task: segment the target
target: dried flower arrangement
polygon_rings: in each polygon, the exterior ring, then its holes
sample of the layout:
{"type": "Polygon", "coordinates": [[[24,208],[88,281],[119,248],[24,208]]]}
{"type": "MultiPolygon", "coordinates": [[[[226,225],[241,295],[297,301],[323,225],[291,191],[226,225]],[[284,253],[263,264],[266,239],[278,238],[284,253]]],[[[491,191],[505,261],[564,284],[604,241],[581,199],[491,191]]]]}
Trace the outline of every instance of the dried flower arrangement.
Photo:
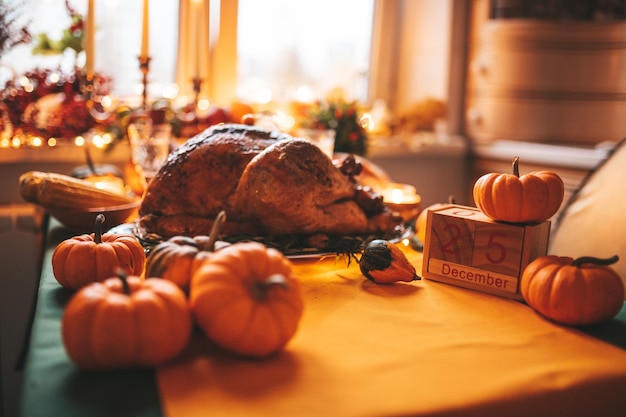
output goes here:
{"type": "Polygon", "coordinates": [[[364,156],[367,152],[367,133],[361,122],[361,116],[356,102],[347,102],[342,100],[317,103],[309,112],[303,123],[303,127],[320,129],[319,128],[335,130],[335,152],[351,153],[364,156]]]}

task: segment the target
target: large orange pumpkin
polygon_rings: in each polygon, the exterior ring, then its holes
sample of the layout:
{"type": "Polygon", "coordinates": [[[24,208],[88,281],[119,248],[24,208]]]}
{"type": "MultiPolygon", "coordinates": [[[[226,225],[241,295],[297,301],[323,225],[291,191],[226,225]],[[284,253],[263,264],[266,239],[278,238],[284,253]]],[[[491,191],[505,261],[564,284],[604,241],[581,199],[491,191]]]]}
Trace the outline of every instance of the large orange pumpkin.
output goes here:
{"type": "Polygon", "coordinates": [[[591,257],[574,258],[549,255],[539,257],[532,261],[524,270],[521,278],[520,287],[522,296],[529,305],[544,316],[556,322],[569,325],[588,325],[598,323],[612,318],[622,309],[624,302],[624,286],[620,277],[609,265],[618,261],[617,256],[605,260],[591,257]]]}
{"type": "Polygon", "coordinates": [[[281,350],[295,334],[303,311],[303,302],[300,283],[292,274],[290,261],[280,252],[256,242],[246,242],[232,245],[217,252],[197,269],[192,278],[190,293],[190,303],[195,320],[209,338],[227,350],[246,356],[263,357],[281,350]]]}
{"type": "Polygon", "coordinates": [[[515,157],[513,163],[513,174],[507,174],[488,173],[480,177],[474,184],[473,193],[474,200],[478,208],[487,216],[494,220],[515,223],[528,223],[545,221],[555,214],[560,207],[564,196],[564,184],[561,178],[554,172],[545,170],[533,172],[519,176],[519,158],[515,157]]]}
{"type": "Polygon", "coordinates": [[[132,275],[139,275],[143,272],[146,256],[143,248],[136,238],[130,234],[124,234],[102,233],[102,224],[105,217],[100,213],[95,220],[95,233],[75,236],[62,242],[56,247],[52,257],[53,274],[57,280],[64,288],[76,290],[90,283],[100,281],[115,275],[115,271],[120,268],[132,275]]]}
{"type": "Polygon", "coordinates": [[[191,336],[193,324],[189,308],[184,293],[173,283],[166,280],[155,278],[142,279],[136,276],[125,277],[123,273],[118,277],[112,277],[103,281],[85,286],[72,297],[65,308],[62,320],[62,337],[68,355],[75,364],[81,368],[91,370],[111,369],[133,367],[152,367],[165,363],[178,355],[187,345],[191,336]]]}

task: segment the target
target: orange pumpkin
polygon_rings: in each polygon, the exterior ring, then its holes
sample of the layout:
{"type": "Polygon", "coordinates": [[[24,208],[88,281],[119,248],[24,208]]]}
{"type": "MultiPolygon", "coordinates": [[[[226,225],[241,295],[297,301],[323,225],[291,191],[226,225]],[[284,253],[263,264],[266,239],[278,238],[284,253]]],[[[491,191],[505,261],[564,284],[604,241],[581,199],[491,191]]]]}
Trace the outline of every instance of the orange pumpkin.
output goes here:
{"type": "Polygon", "coordinates": [[[227,350],[246,356],[263,357],[281,350],[295,334],[303,311],[303,302],[300,283],[292,274],[291,263],[281,252],[255,242],[243,242],[227,247],[215,253],[208,262],[204,262],[193,274],[190,291],[190,301],[192,312],[197,323],[209,338],[227,350]]]}
{"type": "Polygon", "coordinates": [[[97,370],[136,367],[153,367],[164,363],[176,357],[187,345],[191,336],[193,324],[188,305],[184,293],[174,284],[165,280],[154,278],[142,279],[136,276],[126,276],[122,273],[118,276],[85,286],[72,297],[65,308],[62,318],[62,337],[65,348],[69,357],[78,367],[89,370],[97,370]]]}
{"type": "Polygon", "coordinates": [[[225,220],[225,214],[222,210],[218,215],[212,229],[210,236],[197,236],[193,237],[181,236],[175,236],[165,241],[158,244],[150,253],[146,262],[146,276],[153,277],[158,277],[169,280],[175,283],[183,290],[188,290],[192,275],[199,264],[210,257],[213,251],[229,245],[227,242],[216,242],[216,237],[222,224],[225,220]]]}
{"type": "Polygon", "coordinates": [[[494,220],[515,223],[528,223],[545,221],[555,214],[560,207],[564,196],[564,184],[562,180],[556,173],[549,171],[538,171],[519,176],[519,158],[515,157],[513,163],[513,174],[503,174],[491,173],[483,175],[475,182],[473,190],[474,201],[479,209],[487,216],[494,220]]]}
{"type": "Polygon", "coordinates": [[[202,262],[210,257],[214,249],[218,249],[228,244],[225,242],[218,242],[212,249],[209,244],[210,241],[208,236],[196,236],[192,238],[184,236],[174,236],[166,241],[159,243],[150,253],[146,262],[146,276],[154,277],[158,277],[169,280],[177,284],[182,290],[188,290],[193,272],[202,262]]]}
{"type": "Polygon", "coordinates": [[[624,286],[620,277],[609,265],[618,261],[618,256],[607,259],[601,259],[590,257],[582,257],[575,260],[570,257],[562,257],[551,255],[536,258],[524,269],[521,279],[520,288],[522,296],[529,305],[544,316],[556,322],[568,325],[588,325],[598,323],[612,318],[622,309],[624,302],[624,286]]]}
{"type": "Polygon", "coordinates": [[[96,217],[94,233],[75,236],[62,242],[56,247],[52,257],[52,266],[54,275],[59,284],[68,289],[76,290],[90,283],[100,281],[115,275],[115,271],[120,267],[129,274],[140,275],[143,271],[146,257],[143,247],[133,235],[125,234],[102,233],[102,224],[104,220],[104,215],[100,214],[96,217]]]}

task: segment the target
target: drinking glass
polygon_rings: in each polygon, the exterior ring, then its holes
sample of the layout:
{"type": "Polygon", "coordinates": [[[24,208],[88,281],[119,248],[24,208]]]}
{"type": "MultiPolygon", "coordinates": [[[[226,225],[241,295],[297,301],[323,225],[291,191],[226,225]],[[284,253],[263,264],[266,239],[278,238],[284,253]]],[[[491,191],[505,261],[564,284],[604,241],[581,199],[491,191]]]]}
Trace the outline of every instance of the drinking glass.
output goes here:
{"type": "Polygon", "coordinates": [[[128,128],[128,135],[130,143],[132,162],[140,168],[147,181],[154,177],[160,168],[166,161],[170,152],[170,144],[172,136],[170,124],[155,124],[143,122],[138,123],[131,123],[128,128]]]}
{"type": "Polygon", "coordinates": [[[332,129],[314,129],[305,128],[297,130],[296,135],[301,138],[306,140],[316,145],[332,160],[334,154],[335,138],[336,132],[332,129]]]}

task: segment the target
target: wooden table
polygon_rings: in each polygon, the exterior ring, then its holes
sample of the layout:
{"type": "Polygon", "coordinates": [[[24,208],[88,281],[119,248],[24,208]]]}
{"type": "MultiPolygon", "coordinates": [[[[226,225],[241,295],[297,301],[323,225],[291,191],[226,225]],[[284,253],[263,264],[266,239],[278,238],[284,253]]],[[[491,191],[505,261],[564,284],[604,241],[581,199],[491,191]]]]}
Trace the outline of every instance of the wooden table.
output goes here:
{"type": "MultiPolygon", "coordinates": [[[[266,360],[245,360],[218,349],[198,331],[188,349],[172,363],[155,370],[131,370],[91,373],[78,370],[67,358],[60,337],[60,318],[71,293],[61,288],[52,275],[50,262],[54,246],[71,235],[53,221],[49,233],[26,368],[22,413],[23,417],[50,416],[188,416],[441,416],[620,416],[626,414],[626,308],[609,323],[582,329],[559,326],[549,322],[522,303],[426,280],[387,286],[376,285],[362,278],[354,261],[349,267],[343,260],[294,261],[294,267],[304,286],[305,312],[296,336],[282,353],[266,360]]],[[[422,255],[407,248],[407,255],[419,269],[422,255]]]]}

